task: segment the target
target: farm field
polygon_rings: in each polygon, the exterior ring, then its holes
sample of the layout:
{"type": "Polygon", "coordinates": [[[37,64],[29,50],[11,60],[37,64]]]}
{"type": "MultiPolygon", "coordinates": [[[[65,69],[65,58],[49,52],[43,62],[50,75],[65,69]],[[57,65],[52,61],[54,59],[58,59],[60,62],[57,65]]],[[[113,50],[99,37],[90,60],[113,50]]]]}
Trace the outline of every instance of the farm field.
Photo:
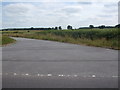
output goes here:
{"type": "Polygon", "coordinates": [[[70,43],[83,45],[92,46],[101,47],[115,49],[120,49],[119,42],[118,43],[119,39],[118,41],[119,33],[118,28],[111,28],[107,29],[87,29],[71,30],[43,30],[45,31],[37,30],[23,30],[7,31],[2,31],[2,35],[10,36],[15,37],[21,37],[35,39],[47,40],[56,41],[70,43]]]}

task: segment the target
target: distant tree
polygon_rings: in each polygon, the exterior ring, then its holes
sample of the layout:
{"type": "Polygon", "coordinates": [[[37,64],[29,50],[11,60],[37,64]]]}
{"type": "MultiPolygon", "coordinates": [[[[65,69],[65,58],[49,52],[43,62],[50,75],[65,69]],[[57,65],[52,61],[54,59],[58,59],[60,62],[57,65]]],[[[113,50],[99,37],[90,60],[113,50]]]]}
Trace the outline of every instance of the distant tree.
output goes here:
{"type": "Polygon", "coordinates": [[[105,27],[105,25],[103,25],[99,26],[100,29],[104,29],[105,27]]]}
{"type": "Polygon", "coordinates": [[[69,26],[68,24],[67,29],[70,29],[70,25],[69,26]]]}
{"type": "Polygon", "coordinates": [[[74,29],[72,27],[72,25],[70,29],[74,29]]]}
{"type": "Polygon", "coordinates": [[[50,26],[48,29],[47,27],[47,30],[51,30],[50,26]]]}
{"type": "Polygon", "coordinates": [[[119,28],[120,28],[120,24],[119,24],[114,27],[119,28]]]}
{"type": "Polygon", "coordinates": [[[91,29],[95,27],[93,25],[89,25],[89,29],[90,27],[91,29]]]}
{"type": "Polygon", "coordinates": [[[55,30],[58,30],[58,27],[55,27],[55,30]]]}
{"type": "Polygon", "coordinates": [[[71,30],[72,28],[73,27],[69,25],[68,24],[67,29],[71,30]]]}
{"type": "Polygon", "coordinates": [[[62,28],[63,27],[59,26],[59,30],[62,30],[62,28]]]}
{"type": "Polygon", "coordinates": [[[31,31],[32,30],[35,28],[31,27],[31,31]]]}
{"type": "Polygon", "coordinates": [[[56,28],[52,27],[51,29],[54,30],[56,28]]]}

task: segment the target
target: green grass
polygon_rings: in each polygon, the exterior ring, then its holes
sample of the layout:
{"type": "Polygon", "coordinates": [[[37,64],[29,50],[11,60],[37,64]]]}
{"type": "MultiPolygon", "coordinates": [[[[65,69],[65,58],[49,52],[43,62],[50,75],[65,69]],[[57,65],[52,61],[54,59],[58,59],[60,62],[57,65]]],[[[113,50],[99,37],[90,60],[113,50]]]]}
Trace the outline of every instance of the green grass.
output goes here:
{"type": "Polygon", "coordinates": [[[0,46],[6,45],[12,43],[16,42],[15,41],[15,40],[7,36],[4,36],[0,35],[0,46]]]}
{"type": "Polygon", "coordinates": [[[88,29],[72,30],[57,30],[35,31],[23,31],[25,30],[19,31],[21,30],[17,31],[4,31],[2,32],[4,36],[5,35],[17,37],[22,37],[35,39],[50,40],[55,41],[64,42],[83,45],[93,46],[102,47],[114,49],[120,49],[119,43],[118,41],[120,32],[119,31],[117,28],[113,28],[109,29],[88,29]]]}

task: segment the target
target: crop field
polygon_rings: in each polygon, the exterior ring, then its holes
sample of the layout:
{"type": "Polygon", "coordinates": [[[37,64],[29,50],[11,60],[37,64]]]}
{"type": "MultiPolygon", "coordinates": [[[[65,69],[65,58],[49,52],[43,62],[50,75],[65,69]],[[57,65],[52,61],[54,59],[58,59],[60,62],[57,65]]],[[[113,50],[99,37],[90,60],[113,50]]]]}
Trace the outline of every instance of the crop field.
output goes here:
{"type": "Polygon", "coordinates": [[[83,45],[94,46],[107,48],[116,49],[120,49],[119,42],[119,33],[120,33],[118,29],[118,28],[101,29],[97,29],[93,28],[95,29],[87,29],[71,30],[43,30],[45,31],[37,30],[25,30],[9,31],[3,31],[1,32],[2,34],[3,35],[17,37],[31,38],[34,39],[50,40],[54,41],[65,42],[70,43],[83,45]]]}

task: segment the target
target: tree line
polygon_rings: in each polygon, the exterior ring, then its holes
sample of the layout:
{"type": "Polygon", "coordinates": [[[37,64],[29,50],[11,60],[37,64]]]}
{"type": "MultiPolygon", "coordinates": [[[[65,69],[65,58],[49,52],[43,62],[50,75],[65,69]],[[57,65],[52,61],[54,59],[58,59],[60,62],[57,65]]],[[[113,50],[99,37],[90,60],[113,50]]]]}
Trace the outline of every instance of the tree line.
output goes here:
{"type": "MultiPolygon", "coordinates": [[[[62,30],[62,27],[60,25],[59,27],[55,27],[49,28],[51,27],[47,28],[33,28],[35,27],[27,28],[14,28],[2,29],[3,31],[14,30],[62,30]]],[[[95,27],[94,25],[89,25],[89,27],[82,27],[75,29],[75,30],[82,29],[90,29],[97,28],[101,29],[108,28],[120,28],[120,24],[113,26],[107,26],[103,25],[95,27]]],[[[73,28],[73,26],[69,25],[67,26],[67,30],[74,30],[73,28]]]]}

